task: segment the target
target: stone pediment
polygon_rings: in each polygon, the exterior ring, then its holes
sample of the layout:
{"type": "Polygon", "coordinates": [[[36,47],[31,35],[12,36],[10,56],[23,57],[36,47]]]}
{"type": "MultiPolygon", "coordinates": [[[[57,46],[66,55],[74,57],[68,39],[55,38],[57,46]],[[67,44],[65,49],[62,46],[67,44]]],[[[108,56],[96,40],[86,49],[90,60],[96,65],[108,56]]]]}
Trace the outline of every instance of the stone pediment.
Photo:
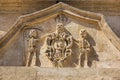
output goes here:
{"type": "MultiPolygon", "coordinates": [[[[52,33],[56,33],[56,24],[59,23],[63,23],[63,25],[66,31],[65,32],[67,36],[68,34],[73,37],[73,44],[71,48],[68,49],[73,51],[72,52],[72,56],[73,54],[74,56],[68,60],[68,64],[67,62],[62,65],[61,66],[57,65],[57,67],[65,66],[66,67],[74,67],[78,66],[79,59],[78,57],[80,52],[79,49],[79,45],[75,44],[75,40],[79,40],[79,33],[83,28],[88,34],[88,39],[87,39],[89,43],[92,47],[92,51],[88,58],[88,62],[87,63],[89,67],[120,67],[119,63],[120,55],[119,57],[120,51],[120,41],[118,37],[113,33],[109,26],[106,22],[103,15],[101,14],[91,12],[78,9],[63,3],[59,3],[50,7],[33,13],[19,17],[19,18],[15,23],[11,29],[5,36],[1,38],[0,43],[0,53],[1,51],[0,58],[0,65],[3,66],[7,66],[5,65],[12,66],[25,66],[28,62],[30,66],[30,64],[29,59],[27,63],[28,52],[28,48],[29,40],[31,43],[31,41],[35,42],[37,46],[35,46],[36,48],[36,61],[32,60],[34,65],[34,62],[36,62],[35,65],[40,66],[43,64],[45,64],[41,67],[53,67],[53,66],[50,60],[45,58],[41,57],[41,54],[44,53],[41,48],[42,48],[45,42],[46,36],[52,33]],[[38,37],[33,36],[33,38],[38,39],[40,40],[37,42],[32,40],[30,36],[31,35],[35,33],[33,32],[37,32],[34,34],[38,37]]],[[[85,65],[84,62],[85,59],[81,59],[81,63],[79,66],[81,65],[82,67],[85,65]]],[[[69,43],[65,37],[66,44],[69,43]]],[[[53,62],[54,62],[53,58],[57,59],[55,56],[52,58],[53,62]]],[[[49,40],[53,42],[53,39],[49,40]]],[[[49,46],[53,46],[52,44],[49,46]]],[[[55,49],[56,51],[57,53],[57,49],[55,49]]],[[[58,41],[59,43],[59,38],[58,41]]]]}

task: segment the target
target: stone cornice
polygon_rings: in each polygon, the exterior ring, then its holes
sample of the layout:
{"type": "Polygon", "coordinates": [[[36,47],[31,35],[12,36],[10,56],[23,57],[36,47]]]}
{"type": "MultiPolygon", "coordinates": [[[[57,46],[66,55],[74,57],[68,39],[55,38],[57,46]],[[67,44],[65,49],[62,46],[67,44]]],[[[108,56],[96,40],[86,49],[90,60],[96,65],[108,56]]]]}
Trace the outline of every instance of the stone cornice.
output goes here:
{"type": "Polygon", "coordinates": [[[85,22],[92,24],[98,25],[103,32],[104,32],[106,36],[119,51],[120,51],[120,42],[119,38],[115,35],[105,20],[103,15],[101,14],[91,12],[78,9],[68,5],[61,2],[45,9],[29,14],[28,15],[20,16],[13,26],[12,27],[10,31],[3,37],[0,40],[0,49],[2,49],[9,41],[15,34],[25,27],[25,25],[29,25],[36,24],[35,22],[36,22],[38,18],[41,22],[44,21],[45,21],[56,16],[56,15],[61,14],[61,13],[66,14],[71,17],[73,17],[77,19],[77,18],[84,21],[85,22]]]}

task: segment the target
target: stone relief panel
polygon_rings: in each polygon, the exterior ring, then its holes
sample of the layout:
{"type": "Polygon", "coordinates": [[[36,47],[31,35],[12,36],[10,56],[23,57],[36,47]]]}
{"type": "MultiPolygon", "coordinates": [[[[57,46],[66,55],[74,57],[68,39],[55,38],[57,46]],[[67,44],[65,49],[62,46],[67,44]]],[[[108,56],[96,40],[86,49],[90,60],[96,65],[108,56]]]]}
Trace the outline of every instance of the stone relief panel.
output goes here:
{"type": "MultiPolygon", "coordinates": [[[[72,35],[66,33],[64,29],[64,27],[62,23],[58,23],[56,27],[56,32],[49,34],[46,36],[45,42],[40,51],[42,56],[44,53],[45,55],[51,62],[54,66],[55,67],[63,67],[63,65],[66,60],[72,53],[71,47],[72,47],[73,42],[72,35]]],[[[42,66],[42,61],[41,64],[42,66]]]]}
{"type": "Polygon", "coordinates": [[[101,68],[102,67],[106,68],[107,67],[109,68],[114,66],[114,67],[119,65],[117,64],[119,59],[120,58],[119,51],[114,48],[116,47],[112,45],[110,41],[104,34],[101,29],[97,26],[92,25],[90,24],[86,24],[86,23],[71,19],[69,19],[70,21],[66,26],[65,24],[65,28],[69,31],[70,31],[70,32],[76,40],[79,40],[78,32],[82,29],[86,29],[88,34],[87,37],[87,39],[91,46],[91,48],[88,59],[89,59],[88,64],[88,66],[93,67],[97,67],[101,68]]]}
{"type": "MultiPolygon", "coordinates": [[[[35,42],[37,45],[37,52],[35,53],[40,54],[36,56],[37,58],[36,62],[34,63],[36,67],[37,66],[39,61],[39,67],[55,67],[60,68],[65,67],[84,68],[91,68],[100,67],[104,67],[104,65],[102,61],[109,59],[112,59],[109,61],[111,65],[111,60],[116,59],[118,59],[114,57],[118,57],[116,55],[112,54],[113,51],[108,51],[108,47],[107,49],[106,47],[111,44],[111,46],[109,46],[111,49],[112,50],[114,49],[114,53],[116,52],[117,53],[111,43],[109,42],[105,36],[97,26],[89,24],[76,20],[69,18],[63,15],[59,15],[54,19],[52,19],[41,24],[38,24],[37,27],[38,29],[42,29],[42,31],[41,32],[37,31],[36,30],[38,37],[34,38],[33,36],[33,39],[38,39],[38,43],[37,41],[35,42]],[[62,20],[62,18],[67,18],[66,21],[62,20]],[[107,45],[105,45],[102,47],[103,44],[109,44],[107,45]],[[110,53],[108,54],[107,54],[108,52],[110,53]],[[61,22],[63,23],[58,23],[61,22]],[[112,55],[113,57],[110,56],[112,55]],[[63,17],[60,17],[61,16],[63,17]],[[105,56],[107,57],[104,57],[105,56]]],[[[32,54],[34,52],[27,52],[26,65],[27,66],[32,66],[31,62],[33,59],[28,57],[28,53],[32,54]],[[28,64],[29,62],[29,65],[28,64]]],[[[28,32],[28,37],[26,39],[27,46],[26,46],[29,50],[28,43],[29,45],[29,40],[31,39],[29,35],[31,34],[29,34],[33,29],[29,29],[28,32]]],[[[108,66],[107,63],[106,65],[108,66]]],[[[111,66],[113,66],[112,64],[111,66]]],[[[33,27],[34,29],[34,26],[33,27]]]]}
{"type": "Polygon", "coordinates": [[[38,35],[36,30],[32,29],[32,31],[31,29],[29,33],[28,46],[28,54],[27,59],[26,66],[36,66],[36,58],[37,54],[36,56],[37,52],[37,44],[39,40],[37,38],[38,35]]]}
{"type": "Polygon", "coordinates": [[[62,18],[58,18],[61,16],[57,16],[57,19],[59,20],[51,19],[41,23],[36,23],[33,25],[28,25],[30,26],[24,25],[27,26],[15,35],[11,40],[11,42],[9,42],[9,46],[4,49],[4,51],[1,51],[2,58],[0,58],[0,65],[17,66],[15,65],[22,66],[29,66],[48,67],[55,67],[60,68],[65,67],[84,68],[92,68],[111,67],[115,67],[120,65],[116,64],[120,62],[118,61],[116,61],[120,58],[119,53],[119,51],[115,48],[104,34],[98,27],[98,26],[90,24],[74,19],[70,18],[66,15],[62,15],[62,18]],[[62,22],[64,24],[57,24],[58,22],[62,22]],[[12,58],[10,57],[14,56],[14,58],[12,58]],[[62,19],[63,17],[63,21],[62,19]]]}
{"type": "Polygon", "coordinates": [[[58,23],[56,26],[56,31],[52,33],[47,34],[45,38],[44,44],[41,47],[40,51],[40,55],[41,67],[59,67],[57,68],[66,67],[76,67],[78,68],[83,67],[87,68],[92,66],[91,61],[89,61],[89,57],[93,54],[89,54],[92,53],[92,47],[88,40],[87,39],[88,37],[87,36],[88,34],[86,30],[85,29],[81,29],[78,34],[79,36],[79,40],[74,39],[70,32],[66,30],[63,24],[62,23],[58,23]],[[77,52],[74,51],[77,50],[77,52]]]}
{"type": "Polygon", "coordinates": [[[77,43],[79,47],[80,53],[79,52],[78,63],[78,67],[80,67],[82,65],[87,68],[88,66],[88,54],[90,53],[91,47],[91,46],[87,39],[87,31],[85,29],[81,29],[79,35],[79,40],[76,40],[77,43]],[[83,61],[83,59],[84,59],[84,60],[83,61]]]}
{"type": "Polygon", "coordinates": [[[39,28],[30,28],[29,30],[29,28],[25,30],[24,34],[25,36],[24,35],[25,39],[24,38],[25,45],[24,43],[25,47],[25,66],[39,66],[40,65],[39,56],[40,55],[39,50],[40,36],[40,32],[39,28]]]}

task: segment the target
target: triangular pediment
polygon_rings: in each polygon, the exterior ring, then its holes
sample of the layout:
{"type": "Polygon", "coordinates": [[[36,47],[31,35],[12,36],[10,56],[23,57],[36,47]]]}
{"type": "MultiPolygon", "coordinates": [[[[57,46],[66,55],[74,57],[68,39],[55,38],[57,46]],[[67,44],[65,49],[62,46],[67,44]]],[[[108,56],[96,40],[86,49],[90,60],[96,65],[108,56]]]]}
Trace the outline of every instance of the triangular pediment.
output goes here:
{"type": "Polygon", "coordinates": [[[68,16],[73,18],[76,19],[83,21],[87,23],[96,24],[94,25],[99,25],[100,28],[104,30],[102,31],[105,32],[107,37],[110,39],[113,44],[115,44],[115,45],[120,51],[120,48],[116,46],[119,46],[120,44],[119,45],[119,40],[117,36],[114,34],[105,20],[103,15],[98,13],[95,13],[91,12],[78,9],[71,6],[63,3],[61,2],[59,3],[54,5],[42,10],[26,15],[20,16],[16,22],[13,26],[11,30],[1,39],[1,45],[5,43],[3,42],[6,41],[5,44],[11,37],[9,38],[8,36],[6,39],[6,36],[14,35],[16,32],[16,31],[20,30],[23,26],[20,25],[31,25],[31,26],[38,23],[41,23],[47,20],[55,17],[60,14],[64,14],[68,15],[68,16]],[[104,28],[106,29],[103,29],[104,28]],[[111,34],[108,34],[109,33],[111,34]]]}
{"type": "MultiPolygon", "coordinates": [[[[8,50],[8,52],[7,53],[9,53],[9,51],[8,48],[11,48],[10,46],[12,43],[17,44],[17,47],[12,46],[12,49],[14,53],[14,49],[16,49],[18,46],[22,47],[20,49],[23,50],[23,49],[25,46],[21,45],[24,44],[24,37],[21,38],[21,36],[24,34],[24,32],[26,29],[33,29],[33,28],[37,28],[38,29],[39,28],[42,33],[41,34],[43,33],[43,34],[46,33],[50,33],[52,32],[55,31],[55,28],[52,27],[51,26],[55,26],[58,22],[62,22],[65,25],[65,28],[73,35],[73,37],[77,39],[78,38],[78,36],[74,37],[75,35],[77,35],[77,30],[78,30],[85,27],[85,26],[87,26],[88,31],[92,37],[94,37],[93,39],[96,39],[95,41],[95,43],[99,43],[97,45],[101,45],[101,47],[95,47],[95,50],[98,50],[98,52],[101,52],[104,51],[104,49],[102,50],[102,46],[105,46],[105,48],[109,48],[104,45],[112,45],[112,47],[114,47],[113,52],[114,52],[115,49],[115,52],[118,52],[119,53],[120,50],[120,41],[119,38],[113,32],[105,20],[104,17],[102,14],[99,14],[99,13],[93,13],[94,12],[84,11],[63,3],[61,1],[60,3],[56,4],[45,9],[30,14],[24,15],[19,17],[19,19],[15,23],[11,29],[6,35],[1,38],[1,40],[0,40],[0,50],[2,52],[2,54],[6,53],[5,50],[8,50]],[[102,40],[104,41],[109,41],[108,44],[104,44],[104,43],[106,43],[106,42],[102,42],[102,40]],[[42,32],[42,30],[41,29],[46,30],[45,32],[44,31],[42,32]],[[98,48],[101,48],[101,50],[99,50],[98,48]],[[49,32],[49,29],[50,29],[50,32],[49,32]],[[102,39],[102,37],[105,37],[102,39]],[[103,43],[103,44],[100,44],[100,43],[103,43]],[[37,25],[38,27],[36,27],[37,25]],[[41,26],[43,27],[41,28],[41,26]],[[50,26],[50,28],[48,28],[50,26]],[[89,26],[91,26],[90,28],[89,26]],[[48,30],[46,30],[48,28],[48,30]],[[14,43],[15,41],[16,43],[14,43]],[[17,43],[18,42],[18,44],[17,43]]],[[[22,52],[24,52],[24,51],[22,51],[21,53],[18,53],[24,55],[22,52]]],[[[106,49],[106,51],[110,49],[106,49]]],[[[12,53],[12,51],[10,51],[10,53],[12,53]]],[[[93,46],[96,46],[96,45],[93,45],[93,46]]],[[[108,53],[109,51],[105,53],[108,53]]],[[[18,52],[16,51],[17,54],[18,52]]],[[[25,34],[26,36],[27,34],[25,34]]],[[[42,44],[42,43],[39,43],[42,44]]],[[[21,65],[22,63],[20,65],[21,65]]]]}

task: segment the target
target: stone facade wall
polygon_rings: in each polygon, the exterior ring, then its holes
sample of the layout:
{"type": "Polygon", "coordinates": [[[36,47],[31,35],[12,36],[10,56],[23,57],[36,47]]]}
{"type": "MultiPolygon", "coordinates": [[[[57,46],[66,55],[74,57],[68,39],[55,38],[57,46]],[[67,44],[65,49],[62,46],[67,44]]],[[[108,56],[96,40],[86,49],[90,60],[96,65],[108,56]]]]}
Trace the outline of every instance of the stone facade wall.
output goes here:
{"type": "Polygon", "coordinates": [[[51,1],[47,0],[0,0],[0,9],[1,13],[8,13],[6,12],[11,13],[19,13],[17,12],[22,13],[28,13],[40,10],[44,8],[46,8],[56,3],[55,2],[54,0],[49,0],[51,1]]]}
{"type": "Polygon", "coordinates": [[[53,1],[49,1],[49,0],[48,1],[44,0],[0,0],[0,29],[1,31],[5,31],[8,32],[12,26],[16,21],[18,18],[19,17],[22,15],[37,11],[48,7],[56,3],[55,2],[54,0],[53,1]]]}
{"type": "Polygon", "coordinates": [[[120,1],[118,0],[79,0],[81,1],[77,0],[75,1],[67,1],[65,2],[71,5],[80,9],[81,9],[94,12],[101,13],[105,15],[120,15],[120,10],[119,12],[120,7],[119,3],[120,5],[120,1]]]}
{"type": "MultiPolygon", "coordinates": [[[[56,4],[56,0],[0,0],[0,30],[3,31],[7,31],[5,32],[9,31],[12,26],[18,18],[19,16],[33,12],[46,8],[54,4],[56,4]]],[[[74,7],[78,7],[77,8],[85,10],[94,12],[101,13],[105,15],[107,21],[112,29],[116,34],[119,38],[120,36],[120,31],[119,33],[120,27],[119,19],[120,13],[120,1],[118,0],[73,0],[75,1],[71,0],[61,0],[61,1],[70,5],[74,7]]]]}
{"type": "MultiPolygon", "coordinates": [[[[25,14],[37,11],[48,7],[52,5],[57,3],[56,1],[58,0],[0,0],[0,13],[19,13],[17,12],[25,14]]],[[[70,5],[77,8],[89,11],[95,12],[102,13],[106,15],[120,15],[120,10],[119,12],[120,8],[120,1],[118,0],[73,0],[75,1],[71,0],[59,0],[57,1],[61,1],[70,5]]]]}
{"type": "MultiPolygon", "coordinates": [[[[0,80],[120,80],[120,76],[119,78],[120,73],[120,69],[118,68],[96,68],[81,68],[77,69],[73,68],[63,68],[59,69],[55,68],[51,68],[27,67],[11,67],[8,65],[7,67],[1,66],[0,69],[0,80]]],[[[29,0],[0,0],[0,30],[8,32],[12,27],[12,26],[18,18],[19,16],[33,12],[46,8],[56,3],[55,1],[49,1],[31,0],[27,1],[29,0]]],[[[120,35],[119,34],[120,27],[119,18],[120,14],[119,10],[120,6],[118,5],[120,2],[117,0],[103,1],[103,0],[100,2],[99,0],[95,1],[96,0],[88,1],[82,1],[84,0],[79,1],[75,0],[77,1],[62,1],[69,4],[72,6],[78,7],[80,9],[96,12],[98,12],[104,14],[106,19],[108,23],[116,34],[117,34],[119,38],[120,35]]],[[[11,63],[7,62],[4,63],[7,64],[14,64],[19,63],[19,65],[15,65],[13,66],[18,66],[22,65],[21,58],[19,55],[21,55],[19,52],[21,51],[14,50],[17,52],[12,52],[14,51],[10,48],[14,48],[14,45],[14,44],[7,48],[11,49],[11,52],[6,53],[5,56],[4,61],[10,61],[10,59],[15,53],[17,53],[18,51],[18,54],[16,54],[17,57],[14,56],[16,58],[17,61],[16,62],[14,58],[12,59],[11,59],[11,63]],[[12,55],[8,54],[10,53],[14,54],[13,55],[12,55]]],[[[15,46],[17,48],[19,47],[19,50],[21,50],[22,44],[20,46],[15,46]]],[[[110,63],[116,66],[118,65],[115,65],[120,63],[114,62],[117,64],[110,63]]],[[[17,40],[14,40],[16,41],[15,44],[19,44],[17,42],[17,40]]],[[[1,53],[0,58],[1,57],[3,57],[3,55],[1,53]]],[[[107,64],[104,64],[100,63],[100,64],[105,65],[107,64]]],[[[113,48],[109,50],[111,50],[114,48],[112,47],[113,48]]],[[[5,51],[7,52],[6,49],[5,51]]],[[[100,66],[102,65],[97,65],[100,66]]],[[[2,33],[1,31],[0,33],[2,33]]],[[[107,61],[106,63],[108,63],[107,61]]],[[[19,40],[18,41],[19,43],[19,40]]],[[[9,43],[10,45],[10,42],[9,43]]],[[[109,53],[110,55],[110,52],[109,53]]]]}
{"type": "MultiPolygon", "coordinates": [[[[45,22],[41,23],[40,24],[40,19],[42,22],[42,19],[37,17],[36,18],[37,21],[31,21],[32,19],[28,21],[24,21],[30,23],[28,24],[23,23],[24,25],[28,25],[26,27],[26,29],[25,26],[20,26],[23,24],[17,24],[16,26],[17,30],[21,30],[16,33],[14,34],[16,35],[12,34],[6,39],[3,40],[6,41],[6,42],[1,42],[4,43],[0,46],[1,48],[4,44],[5,46],[4,48],[0,50],[0,65],[3,66],[25,66],[25,59],[28,52],[28,50],[29,31],[32,29],[36,28],[42,30],[37,32],[39,33],[38,35],[40,39],[40,42],[36,44],[38,44],[38,48],[35,48],[39,51],[38,52],[37,54],[39,55],[42,53],[43,53],[41,48],[44,44],[45,38],[44,36],[47,34],[53,33],[56,32],[56,23],[55,18],[47,19],[45,19],[45,22]],[[7,44],[7,42],[6,40],[9,40],[7,44]],[[10,36],[14,35],[13,36],[13,37],[10,36]],[[14,57],[14,58],[11,57],[15,56],[14,57]],[[40,50],[41,52],[39,52],[40,50]]],[[[91,24],[86,21],[87,20],[81,21],[80,19],[72,18],[74,16],[69,16],[69,18],[67,18],[68,21],[64,26],[67,31],[68,32],[72,35],[74,39],[78,40],[79,38],[79,31],[82,29],[86,29],[88,33],[89,34],[88,39],[90,43],[93,48],[92,52],[91,53],[89,58],[90,62],[91,69],[92,68],[119,68],[120,66],[119,62],[120,58],[119,51],[115,46],[120,45],[116,43],[116,44],[113,45],[107,36],[109,36],[110,38],[110,35],[108,35],[106,36],[105,34],[98,25],[91,24]],[[85,21],[87,22],[84,22],[85,21]]],[[[72,66],[75,67],[74,63],[78,63],[76,61],[78,53],[80,53],[77,45],[74,43],[72,48],[74,56],[72,56],[71,60],[73,59],[73,63],[72,61],[69,62],[70,66],[66,66],[68,67],[72,66]]],[[[37,56],[38,57],[38,61],[43,62],[47,62],[47,67],[48,65],[48,61],[44,61],[47,60],[40,56],[37,56]]],[[[104,25],[103,27],[104,27],[105,32],[107,32],[107,34],[112,34],[109,30],[108,26],[104,25]]],[[[99,21],[103,23],[100,24],[105,24],[105,22],[103,21],[99,21]]],[[[32,17],[37,14],[35,14],[30,17],[32,17]]],[[[15,31],[15,28],[14,30],[12,29],[11,31],[15,31]]],[[[50,15],[51,17],[50,13],[46,12],[50,15]]],[[[26,18],[22,19],[25,20],[26,20],[26,18]]],[[[112,40],[114,39],[109,38],[112,40]]],[[[40,12],[39,14],[41,14],[40,12]]],[[[14,32],[10,32],[12,33],[14,32]]],[[[114,41],[113,43],[115,43],[114,41]]]]}
{"type": "MultiPolygon", "coordinates": [[[[93,13],[86,11],[80,10],[70,6],[63,3],[59,3],[59,4],[54,5],[44,10],[36,12],[32,14],[29,14],[20,18],[19,19],[9,33],[11,34],[6,34],[5,37],[2,38],[0,43],[1,47],[0,56],[0,65],[3,66],[23,66],[25,62],[25,55],[27,55],[28,51],[28,41],[30,37],[29,36],[29,30],[36,28],[41,30],[37,32],[39,33],[38,35],[40,39],[40,42],[36,44],[38,44],[38,48],[35,48],[38,50],[38,54],[40,54],[41,48],[45,40],[45,39],[44,35],[56,32],[56,27],[55,27],[57,22],[56,22],[58,18],[58,14],[64,14],[64,18],[66,15],[67,22],[65,22],[64,26],[67,31],[65,32],[69,32],[74,38],[74,39],[79,40],[79,32],[82,28],[86,29],[89,35],[88,36],[89,42],[93,48],[93,49],[90,55],[91,55],[89,59],[90,61],[90,65],[93,69],[94,67],[105,68],[116,68],[120,67],[120,64],[118,64],[120,59],[119,50],[120,50],[119,43],[119,38],[116,37],[109,27],[104,19],[103,15],[93,13]],[[60,11],[61,9],[62,7],[64,10],[65,11],[60,11]],[[91,64],[91,63],[94,63],[92,67],[91,64]],[[53,12],[57,12],[53,14],[53,12]],[[99,25],[100,23],[101,25],[101,26],[99,25]],[[15,56],[14,57],[14,58],[11,57],[15,56]],[[63,12],[66,11],[68,12],[63,12]],[[95,21],[97,20],[98,22],[95,21]]],[[[73,52],[77,57],[77,55],[79,52],[79,50],[76,44],[74,44],[72,50],[73,48],[73,52]]],[[[9,16],[9,19],[14,19],[14,17],[9,16]]],[[[9,25],[11,24],[6,24],[9,25]]]]}
{"type": "Polygon", "coordinates": [[[0,67],[0,80],[120,80],[120,76],[119,78],[120,73],[120,69],[118,68],[113,68],[115,69],[110,68],[106,69],[106,68],[97,69],[91,68],[93,69],[85,68],[76,69],[70,68],[65,68],[61,69],[53,68],[40,68],[36,67],[32,68],[28,67],[0,67]]]}

